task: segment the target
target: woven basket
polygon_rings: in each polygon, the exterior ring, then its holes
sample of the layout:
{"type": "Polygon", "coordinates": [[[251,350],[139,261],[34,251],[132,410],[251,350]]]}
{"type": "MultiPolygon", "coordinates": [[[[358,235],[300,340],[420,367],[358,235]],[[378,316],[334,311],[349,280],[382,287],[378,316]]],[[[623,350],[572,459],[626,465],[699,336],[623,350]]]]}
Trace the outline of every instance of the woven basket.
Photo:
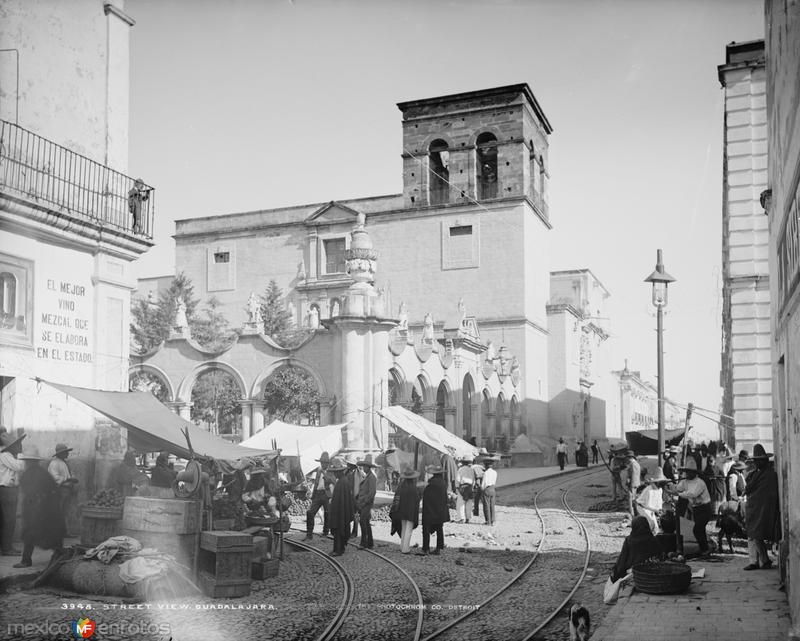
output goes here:
{"type": "Polygon", "coordinates": [[[691,580],[691,569],[687,564],[672,562],[662,562],[658,563],[643,563],[633,566],[633,579],[635,588],[642,592],[650,594],[672,594],[684,592],[689,587],[691,580]]]}

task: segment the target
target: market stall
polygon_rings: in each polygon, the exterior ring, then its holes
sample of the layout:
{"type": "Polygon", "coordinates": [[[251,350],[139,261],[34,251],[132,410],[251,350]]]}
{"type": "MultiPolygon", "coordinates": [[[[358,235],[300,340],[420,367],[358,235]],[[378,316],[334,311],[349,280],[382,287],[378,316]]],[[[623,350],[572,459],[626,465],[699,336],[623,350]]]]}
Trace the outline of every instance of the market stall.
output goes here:
{"type": "MultiPolygon", "coordinates": [[[[112,538],[122,537],[135,541],[136,545],[168,555],[181,566],[192,569],[194,580],[208,596],[242,596],[249,593],[251,573],[266,562],[277,564],[270,556],[253,556],[265,546],[254,537],[265,528],[255,527],[243,532],[230,532],[214,526],[214,494],[228,494],[222,481],[227,477],[237,479],[239,488],[236,504],[242,511],[263,509],[264,518],[273,516],[267,512],[271,507],[277,516],[273,521],[283,524],[280,498],[288,487],[292,469],[291,460],[299,473],[299,459],[293,456],[286,460],[275,447],[243,447],[212,434],[175,414],[147,392],[112,392],[69,386],[42,381],[84,403],[128,430],[128,446],[142,452],[166,452],[187,460],[185,470],[175,473],[170,488],[162,488],[160,495],[152,496],[145,485],[138,495],[120,496],[109,492],[97,504],[86,507],[86,519],[95,521],[101,512],[115,515],[114,523],[104,524],[103,535],[112,538]],[[258,469],[261,480],[254,473],[258,469]]],[[[86,539],[97,539],[98,531],[95,525],[86,539]]],[[[278,571],[267,572],[261,567],[259,575],[273,575],[278,571]]]]}
{"type": "Polygon", "coordinates": [[[300,462],[300,466],[304,475],[310,474],[317,466],[317,461],[323,452],[328,452],[332,457],[342,449],[342,434],[347,424],[342,424],[323,426],[305,426],[289,424],[276,420],[266,427],[242,442],[240,446],[258,449],[273,447],[281,450],[282,455],[298,455],[300,462]]]}

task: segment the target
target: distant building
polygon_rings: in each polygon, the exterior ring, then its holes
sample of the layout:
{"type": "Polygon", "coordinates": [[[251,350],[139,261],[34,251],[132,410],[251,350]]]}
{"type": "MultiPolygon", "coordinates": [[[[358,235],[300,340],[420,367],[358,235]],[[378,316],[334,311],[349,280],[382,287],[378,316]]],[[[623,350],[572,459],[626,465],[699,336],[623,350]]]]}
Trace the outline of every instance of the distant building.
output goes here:
{"type": "Polygon", "coordinates": [[[733,424],[724,423],[726,440],[737,449],[751,449],[759,441],[767,447],[772,447],[772,373],[770,367],[770,270],[768,266],[768,222],[759,203],[759,195],[767,186],[767,110],[764,41],[758,40],[731,44],[726,47],[726,62],[718,67],[718,77],[724,89],[725,106],[723,166],[722,284],[723,288],[721,385],[723,389],[722,415],[733,416],[733,424]]]}
{"type": "Polygon", "coordinates": [[[37,445],[43,457],[51,457],[55,444],[62,441],[74,449],[68,461],[80,482],[81,502],[126,450],[125,430],[110,427],[87,408],[35,379],[110,390],[127,390],[129,346],[130,293],[136,283],[130,272],[131,263],[152,246],[153,193],[143,184],[132,194],[134,180],[126,175],[128,156],[128,39],[133,20],[121,10],[120,3],[77,0],[66,3],[32,3],[25,0],[7,0],[0,5],[3,50],[0,54],[0,119],[0,305],[3,309],[0,330],[0,420],[9,431],[28,433],[24,446],[37,445]],[[134,229],[133,210],[137,209],[138,226],[134,229]]]}
{"type": "Polygon", "coordinates": [[[588,269],[552,271],[550,281],[550,302],[547,307],[549,339],[548,365],[550,389],[548,401],[551,432],[584,442],[618,435],[608,432],[617,406],[614,382],[610,366],[606,304],[610,294],[596,276],[588,269]]]}
{"type": "Polygon", "coordinates": [[[781,481],[781,497],[783,524],[781,565],[787,576],[785,580],[793,623],[791,638],[800,638],[800,115],[800,4],[766,0],[766,35],[768,128],[769,134],[768,175],[768,190],[762,194],[766,216],[761,219],[769,223],[769,241],[771,316],[769,339],[773,380],[772,393],[775,432],[772,446],[766,445],[768,452],[774,452],[781,481]]]}
{"type": "MultiPolygon", "coordinates": [[[[616,436],[624,439],[627,432],[647,430],[654,430],[658,428],[658,393],[656,385],[642,378],[640,371],[630,370],[626,358],[624,369],[612,372],[618,382],[619,401],[618,402],[619,412],[612,424],[615,427],[608,430],[616,436]]],[[[678,429],[685,427],[685,410],[668,401],[664,403],[665,413],[665,429],[678,429]]]]}

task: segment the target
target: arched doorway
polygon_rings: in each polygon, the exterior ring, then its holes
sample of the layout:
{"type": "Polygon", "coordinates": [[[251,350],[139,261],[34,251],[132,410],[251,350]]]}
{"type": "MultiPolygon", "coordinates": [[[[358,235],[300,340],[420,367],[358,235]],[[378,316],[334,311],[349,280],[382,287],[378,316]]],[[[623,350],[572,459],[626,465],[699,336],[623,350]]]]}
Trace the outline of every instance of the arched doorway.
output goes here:
{"type": "Polygon", "coordinates": [[[435,422],[443,427],[447,427],[446,416],[446,410],[449,406],[449,392],[446,383],[443,381],[438,385],[436,397],[436,409],[435,422]]]}
{"type": "Polygon", "coordinates": [[[508,451],[510,444],[507,429],[507,424],[505,416],[506,412],[506,404],[504,396],[501,392],[497,397],[495,409],[495,434],[497,438],[497,450],[504,453],[508,451]]]}
{"type": "Polygon", "coordinates": [[[150,369],[145,368],[140,368],[129,371],[129,390],[148,392],[154,396],[162,403],[166,404],[172,400],[172,393],[168,381],[163,377],[150,369]]]}
{"type": "Polygon", "coordinates": [[[200,426],[214,434],[241,434],[241,401],[243,397],[242,390],[239,383],[229,372],[214,368],[209,368],[199,374],[194,380],[191,390],[191,420],[200,426]]]}
{"type": "Polygon", "coordinates": [[[481,419],[482,437],[481,441],[483,446],[491,452],[495,451],[496,445],[494,418],[491,409],[491,398],[488,390],[484,389],[481,395],[481,419]]]}
{"type": "Polygon", "coordinates": [[[469,374],[466,374],[463,381],[462,390],[462,433],[464,440],[469,441],[471,437],[475,436],[473,429],[474,429],[472,418],[472,399],[475,390],[472,378],[469,374]]]}
{"type": "Polygon", "coordinates": [[[301,425],[318,425],[320,417],[320,394],[315,381],[311,374],[302,368],[289,365],[280,368],[268,377],[264,384],[263,398],[265,403],[264,408],[266,425],[276,419],[287,423],[301,425]]]}

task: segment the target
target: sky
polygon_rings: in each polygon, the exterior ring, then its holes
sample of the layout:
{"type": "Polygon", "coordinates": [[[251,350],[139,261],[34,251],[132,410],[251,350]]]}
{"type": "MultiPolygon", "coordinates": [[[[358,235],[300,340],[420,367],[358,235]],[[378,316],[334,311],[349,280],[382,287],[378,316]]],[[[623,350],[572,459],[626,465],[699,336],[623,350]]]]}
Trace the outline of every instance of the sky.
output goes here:
{"type": "Polygon", "coordinates": [[[714,410],[720,404],[721,230],[723,93],[716,75],[728,42],[764,38],[762,0],[459,0],[350,0],[127,0],[125,9],[137,22],[131,33],[130,172],[156,187],[155,247],[135,264],[137,278],[174,273],[174,220],[178,219],[402,192],[401,117],[397,102],[527,82],[555,130],[550,137],[551,270],[589,268],[609,290],[610,345],[619,369],[625,364],[656,381],[656,322],[645,277],[654,269],[657,247],[663,250],[665,268],[677,280],[670,287],[665,319],[665,390],[668,397],[714,410]]]}

